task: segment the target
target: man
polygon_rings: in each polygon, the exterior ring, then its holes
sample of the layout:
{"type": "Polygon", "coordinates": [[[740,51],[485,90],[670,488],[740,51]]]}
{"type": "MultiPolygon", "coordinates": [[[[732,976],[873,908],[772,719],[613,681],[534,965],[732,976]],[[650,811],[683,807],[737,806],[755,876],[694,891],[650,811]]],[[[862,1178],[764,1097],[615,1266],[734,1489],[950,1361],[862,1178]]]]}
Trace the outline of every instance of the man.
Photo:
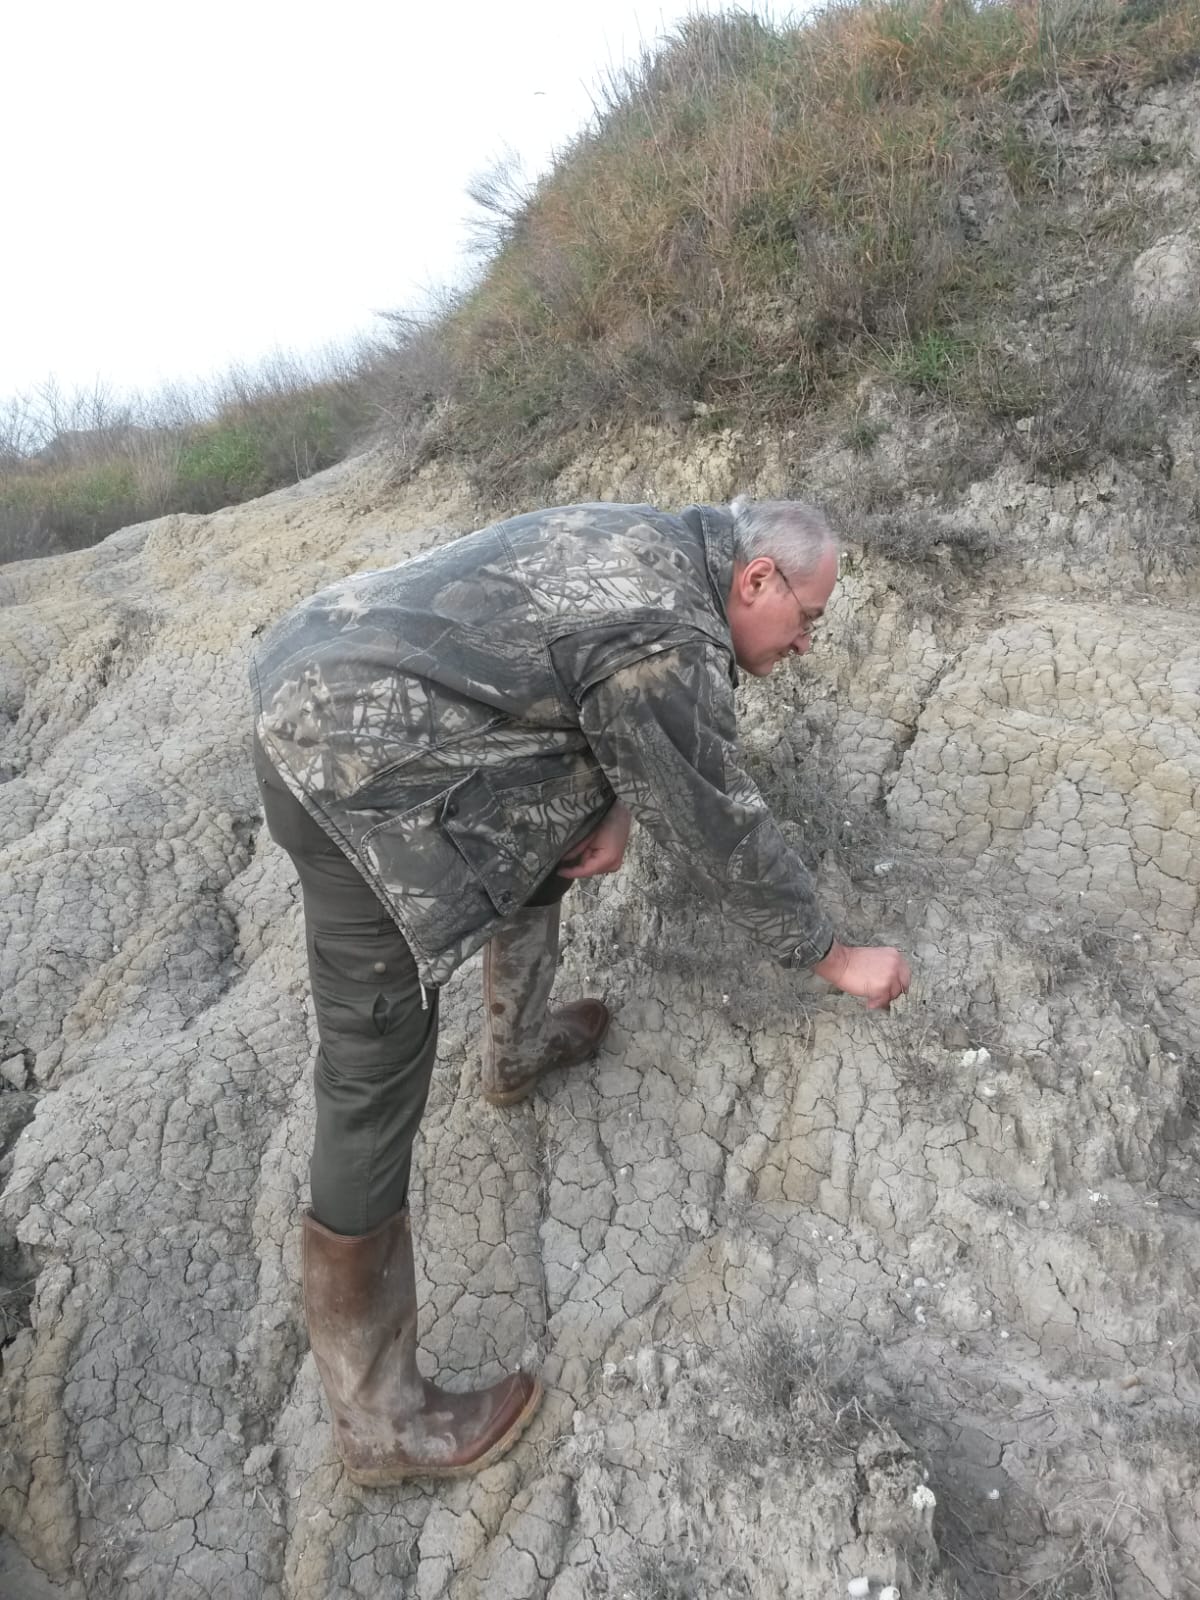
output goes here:
{"type": "Polygon", "coordinates": [[[786,656],[806,654],[837,577],[837,550],[821,514],[800,502],[737,502],[728,510],[702,505],[673,516],[646,506],[595,504],[538,511],[489,527],[392,568],[349,577],[296,608],[263,641],[251,671],[257,699],[255,759],[268,827],[299,869],[319,1040],[311,1211],[304,1219],[304,1291],[311,1346],[333,1411],[335,1436],[349,1476],[365,1484],[478,1471],[510,1446],[538,1406],[541,1385],[521,1372],[485,1390],[451,1394],[420,1378],[416,1362],[417,1312],[407,1194],[412,1146],[424,1107],[436,1047],[439,986],[484,944],[483,1097],[499,1107],[527,1097],[543,1072],[584,1062],[608,1028],[608,1010],[595,998],[548,1010],[558,951],[559,902],[573,879],[616,870],[636,819],[738,925],[786,963],[807,967],[872,1007],[885,1007],[909,986],[909,968],[897,950],[839,944],[803,869],[736,760],[735,668],[764,677],[786,656]]]}

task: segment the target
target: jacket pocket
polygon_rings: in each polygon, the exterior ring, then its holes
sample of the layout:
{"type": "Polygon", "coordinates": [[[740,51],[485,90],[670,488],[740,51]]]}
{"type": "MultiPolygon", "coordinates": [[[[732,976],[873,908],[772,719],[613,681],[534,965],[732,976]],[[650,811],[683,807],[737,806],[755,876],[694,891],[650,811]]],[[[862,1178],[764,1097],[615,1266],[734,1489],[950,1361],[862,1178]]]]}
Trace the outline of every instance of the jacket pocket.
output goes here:
{"type": "Polygon", "coordinates": [[[446,797],[441,812],[442,827],[472,875],[480,882],[497,911],[505,914],[522,904],[535,887],[540,871],[539,853],[531,848],[522,849],[504,806],[483,773],[475,772],[455,786],[446,797]]]}
{"type": "Polygon", "coordinates": [[[444,949],[492,921],[497,913],[482,884],[446,831],[442,815],[456,792],[464,786],[460,783],[400,812],[388,815],[363,834],[356,848],[393,899],[417,945],[427,952],[444,949]]]}

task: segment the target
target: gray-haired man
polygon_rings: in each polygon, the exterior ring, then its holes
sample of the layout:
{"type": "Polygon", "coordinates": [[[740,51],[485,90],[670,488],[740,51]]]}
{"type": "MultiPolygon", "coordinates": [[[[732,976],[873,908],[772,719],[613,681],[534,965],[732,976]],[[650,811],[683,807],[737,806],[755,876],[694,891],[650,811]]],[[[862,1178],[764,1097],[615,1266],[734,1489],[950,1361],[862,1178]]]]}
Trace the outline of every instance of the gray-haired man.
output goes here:
{"type": "Polygon", "coordinates": [[[805,872],[736,759],[735,668],[764,677],[786,656],[805,654],[837,579],[837,550],[821,513],[799,502],[735,502],[731,509],[700,506],[672,515],[644,506],[593,504],[538,511],[492,526],[388,569],[356,575],[302,603],[263,639],[251,672],[257,700],[255,759],[269,830],[292,855],[300,876],[319,1041],[311,1212],[304,1219],[304,1283],[310,1342],[331,1404],[338,1446],[350,1476],[366,1484],[477,1471],[508,1448],[536,1409],[541,1386],[522,1372],[486,1390],[451,1394],[420,1378],[416,1362],[416,1300],[407,1197],[411,1153],[435,1058],[439,986],[484,944],[483,1095],[498,1106],[526,1097],[542,1072],[586,1060],[608,1027],[608,1010],[596,999],[548,1010],[558,951],[559,902],[574,878],[616,870],[636,819],[734,922],[786,963],[806,966],[871,1007],[885,1007],[909,986],[909,967],[896,949],[840,945],[805,872]]]}

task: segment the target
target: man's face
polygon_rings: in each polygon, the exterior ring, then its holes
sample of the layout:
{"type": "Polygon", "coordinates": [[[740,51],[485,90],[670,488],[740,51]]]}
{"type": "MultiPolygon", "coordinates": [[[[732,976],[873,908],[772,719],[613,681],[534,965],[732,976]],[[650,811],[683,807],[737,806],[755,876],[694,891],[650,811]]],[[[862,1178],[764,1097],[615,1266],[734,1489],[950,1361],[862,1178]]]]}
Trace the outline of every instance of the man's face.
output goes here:
{"type": "Polygon", "coordinates": [[[735,563],[733,582],[727,608],[736,659],[742,669],[753,676],[766,676],[788,655],[804,655],[812,646],[813,632],[827,604],[836,582],[838,560],[836,548],[829,546],[822,555],[814,572],[804,579],[787,573],[770,557],[759,557],[744,566],[735,563]]]}

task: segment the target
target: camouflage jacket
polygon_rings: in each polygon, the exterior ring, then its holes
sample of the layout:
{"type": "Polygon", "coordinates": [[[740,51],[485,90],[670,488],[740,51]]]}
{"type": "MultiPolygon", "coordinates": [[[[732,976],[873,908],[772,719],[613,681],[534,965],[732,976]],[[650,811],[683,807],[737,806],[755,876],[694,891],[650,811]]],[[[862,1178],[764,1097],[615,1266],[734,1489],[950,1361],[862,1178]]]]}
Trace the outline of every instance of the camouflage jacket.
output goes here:
{"type": "Polygon", "coordinates": [[[617,795],[688,876],[722,903],[726,916],[787,961],[814,963],[826,953],[833,935],[803,864],[786,843],[737,757],[734,694],[737,676],[725,606],[733,575],[732,522],[726,511],[701,506],[673,516],[647,507],[604,503],[538,511],[493,525],[387,569],[355,575],[320,592],[284,617],[261,641],[251,666],[259,738],[287,786],[362,872],[406,936],[425,984],[440,985],[601,821],[617,795]]]}

